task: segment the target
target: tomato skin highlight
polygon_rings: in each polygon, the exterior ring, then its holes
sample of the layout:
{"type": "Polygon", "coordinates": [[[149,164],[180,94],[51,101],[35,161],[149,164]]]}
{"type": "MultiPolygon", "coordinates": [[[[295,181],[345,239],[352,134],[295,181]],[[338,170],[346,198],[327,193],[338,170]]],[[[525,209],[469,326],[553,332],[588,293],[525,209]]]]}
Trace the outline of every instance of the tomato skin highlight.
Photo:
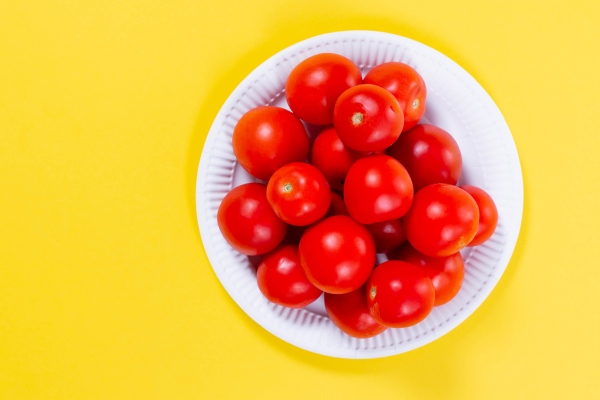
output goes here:
{"type": "Polygon", "coordinates": [[[283,244],[278,247],[264,256],[257,270],[257,283],[260,290],[267,299],[272,302],[279,305],[292,308],[302,308],[310,304],[320,297],[323,292],[309,282],[301,266],[298,254],[298,245],[283,244]]]}
{"type": "Polygon", "coordinates": [[[444,183],[456,185],[462,173],[462,156],[457,143],[449,133],[435,126],[427,124],[421,124],[408,131],[403,133],[400,137],[391,147],[386,150],[387,154],[399,161],[407,170],[412,180],[415,191],[434,183],[444,183]]]}
{"type": "Polygon", "coordinates": [[[363,224],[369,224],[401,218],[409,209],[412,203],[414,194],[411,178],[405,168],[396,160],[386,155],[373,155],[360,159],[354,163],[347,174],[344,189],[344,200],[349,214],[357,221],[363,224]]]}
{"type": "Polygon", "coordinates": [[[392,145],[400,136],[404,123],[404,117],[399,104],[392,94],[379,86],[363,84],[351,88],[341,94],[336,103],[334,111],[334,126],[338,135],[345,146],[360,152],[372,152],[381,151],[392,145]]]}
{"type": "Polygon", "coordinates": [[[408,65],[400,62],[386,62],[375,67],[364,77],[364,83],[377,85],[389,91],[398,101],[403,112],[404,118],[404,126],[401,132],[405,132],[415,126],[423,116],[426,110],[426,97],[427,93],[426,86],[424,81],[417,71],[408,65]]]}
{"type": "Polygon", "coordinates": [[[287,225],[277,217],[268,202],[266,194],[266,186],[258,183],[248,183],[234,188],[225,196],[218,209],[217,218],[218,225],[226,241],[237,251],[243,254],[253,256],[267,253],[275,248],[283,239],[286,234],[287,225]]]}
{"type": "Polygon", "coordinates": [[[479,223],[477,232],[475,236],[468,245],[470,247],[482,244],[492,236],[496,228],[498,221],[498,212],[495,203],[489,194],[482,189],[471,185],[464,185],[459,187],[471,195],[477,204],[479,211],[479,223]]]}
{"type": "Polygon", "coordinates": [[[397,250],[390,254],[390,259],[404,261],[420,267],[426,272],[427,276],[431,279],[435,292],[435,301],[434,306],[445,304],[454,298],[461,288],[464,277],[464,260],[459,252],[443,257],[431,257],[423,254],[414,249],[409,243],[406,243],[397,250]]]}
{"type": "Polygon", "coordinates": [[[326,310],[329,317],[336,326],[345,333],[350,336],[358,338],[367,338],[375,336],[385,331],[388,328],[380,324],[372,317],[369,311],[366,295],[366,286],[364,285],[359,288],[351,292],[344,294],[335,294],[325,293],[324,300],[326,310]]]}
{"type": "Polygon", "coordinates": [[[334,106],[339,96],[349,88],[362,83],[362,77],[360,69],[349,59],[340,55],[331,53],[322,53],[310,57],[301,62],[291,72],[286,82],[285,93],[289,107],[299,118],[311,124],[318,125],[329,125],[333,123],[334,106]]]}
{"type": "Polygon", "coordinates": [[[411,245],[420,252],[431,257],[442,257],[451,255],[459,251],[472,241],[478,229],[479,213],[476,201],[464,190],[452,185],[439,183],[427,186],[416,193],[412,206],[403,219],[406,236],[411,245]]]}
{"type": "Polygon", "coordinates": [[[299,251],[301,263],[308,279],[314,285],[326,293],[339,294],[347,293],[357,289],[365,283],[374,267],[376,254],[374,241],[367,229],[348,216],[333,216],[324,219],[308,228],[300,240],[299,251]]]}
{"type": "Polygon", "coordinates": [[[240,118],[233,131],[232,143],[233,151],[239,164],[254,177],[267,181],[276,170],[289,163],[304,161],[308,155],[309,141],[306,131],[300,119],[289,111],[282,108],[271,106],[260,106],[249,111],[240,118]]]}
{"type": "Polygon", "coordinates": [[[315,167],[306,163],[290,163],[277,170],[270,179],[267,186],[267,196],[269,203],[279,218],[289,224],[299,226],[309,225],[321,219],[327,212],[330,205],[331,193],[328,182],[320,171],[315,167]]]}
{"type": "Polygon", "coordinates": [[[435,299],[435,293],[433,285],[423,269],[409,263],[394,260],[385,262],[376,267],[367,283],[367,301],[370,312],[374,319],[382,325],[394,328],[404,328],[417,324],[426,318],[432,310],[435,299]]]}

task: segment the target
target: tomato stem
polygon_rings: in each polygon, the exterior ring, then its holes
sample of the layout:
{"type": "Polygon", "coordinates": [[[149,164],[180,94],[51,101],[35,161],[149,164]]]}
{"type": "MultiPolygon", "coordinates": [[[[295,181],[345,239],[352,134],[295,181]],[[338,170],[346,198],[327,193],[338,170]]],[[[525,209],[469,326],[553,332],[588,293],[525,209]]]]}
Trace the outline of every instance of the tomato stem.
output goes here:
{"type": "Polygon", "coordinates": [[[363,120],[363,114],[359,112],[357,112],[352,115],[351,120],[353,125],[356,126],[361,124],[363,120]]]}
{"type": "Polygon", "coordinates": [[[415,99],[412,103],[412,108],[414,109],[418,108],[420,103],[419,99],[415,99]]]}
{"type": "Polygon", "coordinates": [[[290,193],[292,191],[293,187],[291,183],[286,183],[283,188],[284,192],[286,193],[290,193]]]}

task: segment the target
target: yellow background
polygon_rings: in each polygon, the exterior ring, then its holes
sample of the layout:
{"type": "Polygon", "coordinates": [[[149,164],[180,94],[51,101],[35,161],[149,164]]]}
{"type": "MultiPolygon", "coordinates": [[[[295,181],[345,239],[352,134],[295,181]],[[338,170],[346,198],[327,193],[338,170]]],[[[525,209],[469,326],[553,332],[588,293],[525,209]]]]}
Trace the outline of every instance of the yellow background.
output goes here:
{"type": "Polygon", "coordinates": [[[600,78],[600,3],[593,1],[496,1],[314,0],[280,1],[0,0],[0,399],[396,399],[525,399],[600,398],[600,78]],[[470,72],[492,96],[508,122],[519,150],[525,182],[524,220],[516,251],[500,283],[481,307],[459,327],[426,347],[385,359],[356,361],[327,358],[298,349],[265,332],[235,305],[212,272],[202,247],[195,218],[195,176],[204,138],[220,106],[240,81],[263,60],[291,44],[319,33],[351,29],[381,30],[411,37],[443,52],[470,72]]]}

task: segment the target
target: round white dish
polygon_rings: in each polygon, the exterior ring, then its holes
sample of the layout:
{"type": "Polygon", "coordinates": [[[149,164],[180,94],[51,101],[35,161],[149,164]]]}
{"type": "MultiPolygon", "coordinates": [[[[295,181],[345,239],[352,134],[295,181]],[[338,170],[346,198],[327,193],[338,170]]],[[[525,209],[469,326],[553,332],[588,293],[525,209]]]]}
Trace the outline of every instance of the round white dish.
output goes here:
{"type": "MultiPolygon", "coordinates": [[[[316,36],[286,48],[265,61],[243,80],[231,94],[218,113],[208,134],[201,156],[197,179],[196,196],[197,214],[201,237],[211,265],[222,284],[237,304],[255,321],[277,337],[303,349],[329,356],[345,358],[374,358],[402,353],[431,342],[460,324],[482,303],[500,279],[514,250],[521,224],[523,203],[523,185],[521,168],[515,144],[502,114],[484,89],[461,67],[438,51],[408,38],[386,33],[370,31],[345,31],[316,36]],[[499,223],[493,237],[482,245],[464,250],[465,278],[459,294],[446,305],[436,307],[424,321],[410,328],[386,330],[382,335],[368,339],[358,339],[347,336],[334,326],[325,313],[321,299],[304,309],[297,310],[285,308],[269,302],[261,294],[256,283],[255,271],[247,257],[236,252],[226,243],[219,230],[216,217],[220,201],[233,187],[255,180],[237,164],[231,146],[232,132],[238,120],[245,112],[259,105],[272,105],[288,108],[283,91],[287,77],[294,66],[309,56],[323,52],[339,53],[353,60],[365,74],[373,67],[386,61],[399,61],[409,64],[421,74],[427,85],[427,109],[423,120],[447,130],[458,141],[463,157],[463,174],[459,184],[473,184],[486,190],[493,197],[499,212],[499,223]]],[[[379,255],[380,262],[386,256],[379,255]]]]}

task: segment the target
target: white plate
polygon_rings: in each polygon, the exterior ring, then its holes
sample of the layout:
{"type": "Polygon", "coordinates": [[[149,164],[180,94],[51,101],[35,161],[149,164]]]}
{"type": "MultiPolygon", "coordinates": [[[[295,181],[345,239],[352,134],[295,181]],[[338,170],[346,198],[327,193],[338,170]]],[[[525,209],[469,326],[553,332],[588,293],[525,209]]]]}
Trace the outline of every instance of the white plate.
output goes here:
{"type": "Polygon", "coordinates": [[[197,216],[204,247],[213,268],[224,287],[239,306],[255,321],[276,336],[303,349],[329,356],[348,358],[372,358],[399,354],[426,344],[448,332],[467,318],[487,297],[502,275],[514,250],[521,223],[523,202],[523,183],[518,154],[510,131],[499,110],[484,89],[461,67],[441,53],[413,40],[391,34],[371,31],[346,31],[317,36],[293,45],[269,58],[242,81],[229,97],[217,115],[209,132],[201,155],[196,188],[197,216]],[[248,258],[236,252],[226,243],[218,228],[216,217],[220,201],[235,186],[254,179],[236,164],[231,145],[232,132],[238,120],[245,112],[259,105],[274,105],[287,108],[284,92],[286,79],[293,67],[309,56],[324,52],[338,53],[351,59],[361,68],[363,75],[376,65],[389,61],[399,61],[409,64],[421,74],[427,85],[427,110],[424,119],[450,132],[458,142],[463,156],[463,173],[460,184],[474,184],[484,189],[493,197],[499,212],[499,223],[493,237],[482,245],[463,251],[466,271],[463,285],[457,296],[448,304],[435,308],[423,322],[406,329],[389,329],[379,336],[368,339],[356,339],[346,335],[336,328],[326,315],[321,299],[305,309],[294,310],[272,304],[261,295],[256,283],[255,273],[248,258]]]}

